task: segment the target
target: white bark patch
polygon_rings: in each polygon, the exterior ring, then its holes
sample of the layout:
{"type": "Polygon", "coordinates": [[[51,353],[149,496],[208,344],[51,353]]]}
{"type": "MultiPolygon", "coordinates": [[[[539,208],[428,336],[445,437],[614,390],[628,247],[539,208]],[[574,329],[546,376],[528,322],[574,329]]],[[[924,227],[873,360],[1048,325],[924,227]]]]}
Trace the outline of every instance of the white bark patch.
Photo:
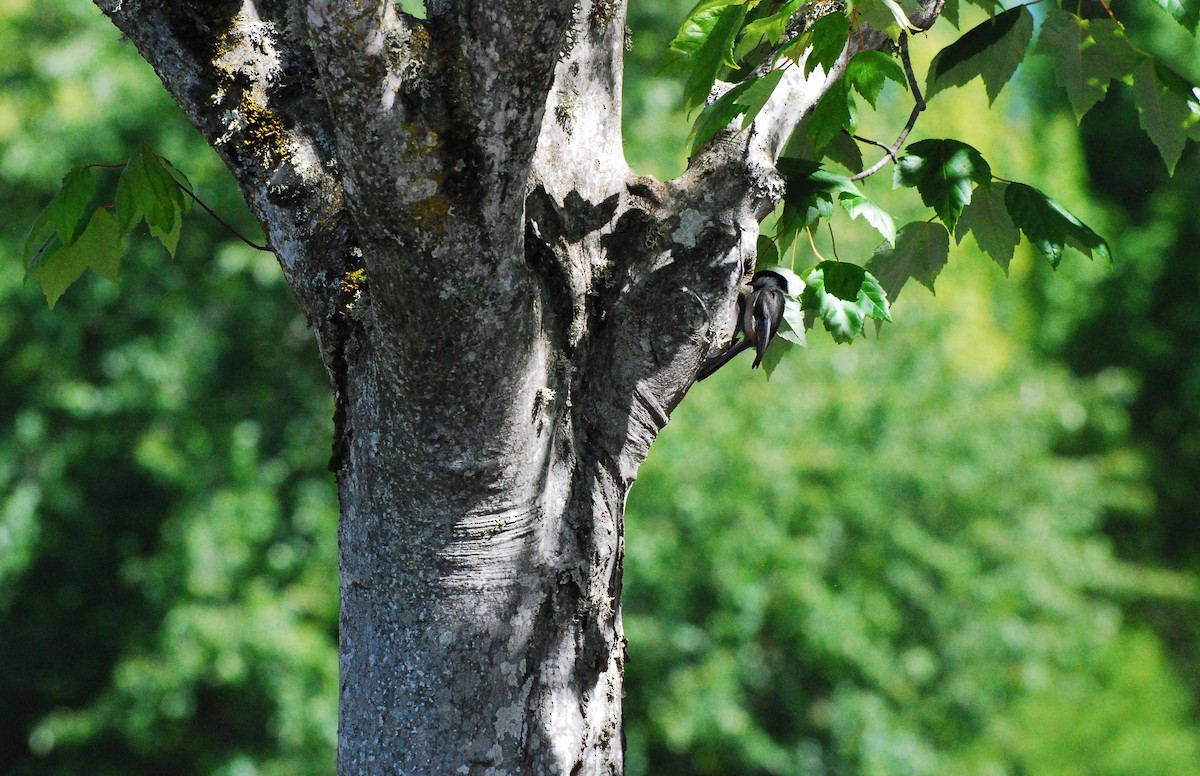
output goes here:
{"type": "Polygon", "coordinates": [[[438,183],[432,179],[422,178],[410,179],[401,177],[398,181],[398,187],[403,203],[411,204],[428,200],[438,191],[438,183]]]}
{"type": "Polygon", "coordinates": [[[547,734],[552,742],[557,763],[569,763],[575,760],[582,742],[580,733],[585,729],[585,723],[575,690],[558,686],[553,692],[548,704],[549,708],[549,721],[547,734]]]}
{"type": "Polygon", "coordinates": [[[694,209],[687,209],[680,216],[680,224],[671,236],[672,242],[688,248],[694,248],[708,221],[708,216],[694,209]]]}
{"type": "Polygon", "coordinates": [[[266,86],[274,81],[282,72],[280,55],[274,39],[276,32],[273,23],[260,20],[256,7],[250,0],[246,0],[227,33],[218,38],[217,56],[213,64],[229,75],[237,74],[248,78],[251,83],[251,98],[261,98],[261,104],[266,105],[266,86]]]}
{"type": "MultiPolygon", "coordinates": [[[[527,701],[532,687],[533,677],[528,677],[523,685],[518,699],[511,704],[502,708],[497,712],[494,727],[497,739],[502,740],[507,736],[517,741],[521,740],[524,723],[527,712],[527,701]]],[[[496,753],[495,761],[500,759],[500,753],[496,753]]],[[[500,747],[498,742],[495,747],[500,747]]]]}
{"type": "Polygon", "coordinates": [[[390,110],[394,105],[396,96],[403,85],[403,79],[399,74],[393,73],[389,73],[384,81],[381,99],[381,107],[386,111],[390,110]]]}

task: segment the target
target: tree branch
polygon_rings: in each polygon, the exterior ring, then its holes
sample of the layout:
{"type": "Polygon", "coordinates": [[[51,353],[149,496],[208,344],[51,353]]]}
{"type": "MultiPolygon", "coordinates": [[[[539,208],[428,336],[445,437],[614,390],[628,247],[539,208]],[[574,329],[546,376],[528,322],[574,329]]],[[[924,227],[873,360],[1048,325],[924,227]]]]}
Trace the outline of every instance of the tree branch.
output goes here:
{"type": "Polygon", "coordinates": [[[580,3],[567,35],[568,43],[555,68],[553,85],[548,94],[541,122],[531,178],[546,187],[558,202],[564,202],[572,190],[594,205],[623,189],[628,177],[621,134],[621,101],[626,5],[625,0],[585,0],[580,3]]]}
{"type": "Polygon", "coordinates": [[[904,127],[895,141],[890,147],[871,141],[867,141],[884,149],[887,154],[870,167],[850,177],[851,181],[861,180],[879,171],[890,160],[895,163],[897,153],[914,127],[920,113],[926,108],[926,104],[916,79],[908,52],[908,33],[901,33],[899,41],[899,48],[902,61],[907,78],[914,97],[914,107],[904,127]]]}
{"type": "Polygon", "coordinates": [[[436,129],[419,107],[411,110],[404,96],[421,90],[417,80],[428,77],[425,55],[429,40],[428,32],[417,21],[399,14],[390,0],[363,3],[340,0],[308,0],[304,5],[306,27],[311,38],[324,98],[328,103],[337,137],[338,157],[342,166],[347,195],[361,223],[395,220],[395,205],[422,200],[436,185],[430,182],[443,177],[447,156],[431,146],[430,133],[436,129]]]}
{"type": "MultiPolygon", "coordinates": [[[[672,281],[677,297],[695,299],[706,321],[691,330],[695,338],[675,350],[676,360],[665,369],[662,361],[647,364],[648,374],[660,376],[671,370],[678,380],[679,363],[691,364],[692,375],[713,341],[721,341],[734,326],[735,301],[739,285],[753,268],[758,222],[772,211],[784,191],[774,167],[790,135],[842,75],[851,57],[860,50],[879,49],[891,44],[888,36],[867,29],[860,35],[852,35],[841,55],[827,73],[819,66],[805,77],[803,65],[812,50],[806,51],[797,66],[787,68],[775,90],[747,132],[739,132],[732,124],[691,160],[688,170],[675,183],[678,222],[690,224],[688,234],[714,237],[695,244],[696,250],[676,243],[671,251],[676,263],[663,274],[679,273],[672,281]],[[734,239],[721,239],[720,235],[732,233],[734,239]]],[[[916,29],[926,29],[935,22],[943,7],[944,0],[924,0],[909,20],[916,29]]],[[[653,332],[679,322],[670,310],[646,311],[646,328],[653,332]]],[[[657,397],[668,409],[683,395],[671,390],[672,380],[667,379],[657,397]]],[[[905,46],[904,59],[910,82],[916,86],[905,46]]],[[[914,89],[918,104],[924,106],[918,89],[914,89]]],[[[898,143],[907,137],[907,128],[898,143]]]]}
{"type": "Polygon", "coordinates": [[[96,0],[96,4],[136,46],[176,101],[234,174],[250,207],[259,219],[303,309],[314,324],[324,317],[340,270],[329,262],[330,256],[348,259],[355,242],[342,203],[340,182],[332,174],[332,135],[327,110],[318,95],[302,87],[315,76],[315,66],[302,31],[283,0],[236,4],[154,2],[129,3],[118,0],[96,0]]]}
{"type": "Polygon", "coordinates": [[[460,130],[472,139],[478,165],[477,179],[482,181],[488,196],[482,211],[487,231],[520,235],[523,230],[519,215],[550,92],[555,80],[556,65],[570,52],[570,36],[585,19],[584,4],[569,0],[545,0],[533,4],[525,0],[495,0],[485,3],[445,3],[444,15],[430,19],[436,36],[445,35],[450,47],[446,54],[460,65],[449,72],[452,90],[465,97],[454,106],[460,130]]]}
{"type": "Polygon", "coordinates": [[[803,73],[808,53],[794,66],[788,67],[775,91],[753,123],[746,149],[746,160],[767,161],[773,165],[796,126],[810,113],[820,99],[844,73],[846,65],[853,52],[850,44],[827,73],[819,65],[806,77],[803,73]]]}

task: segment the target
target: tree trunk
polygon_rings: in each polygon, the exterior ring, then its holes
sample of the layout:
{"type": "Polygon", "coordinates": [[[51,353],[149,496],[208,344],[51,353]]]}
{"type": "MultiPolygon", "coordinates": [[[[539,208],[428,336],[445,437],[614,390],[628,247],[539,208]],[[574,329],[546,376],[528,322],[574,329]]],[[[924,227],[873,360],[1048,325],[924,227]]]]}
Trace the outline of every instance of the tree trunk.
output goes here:
{"type": "Polygon", "coordinates": [[[720,134],[675,182],[633,176],[622,155],[620,90],[625,8],[620,0],[473,3],[429,0],[427,22],[399,14],[392,2],[96,0],[133,42],[239,180],[319,341],[337,404],[333,468],[340,486],[341,692],[338,767],[341,774],[620,774],[623,640],[620,616],[624,503],[639,464],[701,365],[731,333],[738,285],[753,265],[758,224],[782,193],[773,164],[788,134],[838,74],[792,68],[750,131],[720,134]]]}

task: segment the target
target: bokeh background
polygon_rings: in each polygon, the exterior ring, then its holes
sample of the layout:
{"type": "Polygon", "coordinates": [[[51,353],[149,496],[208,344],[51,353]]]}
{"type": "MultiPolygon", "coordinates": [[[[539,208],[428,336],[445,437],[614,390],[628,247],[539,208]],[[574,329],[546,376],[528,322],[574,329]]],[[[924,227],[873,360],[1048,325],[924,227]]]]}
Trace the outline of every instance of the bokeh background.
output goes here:
{"type": "MultiPolygon", "coordinates": [[[[1039,185],[1111,239],[1117,263],[1111,269],[1070,254],[1057,274],[1020,249],[1007,275],[965,239],[932,293],[910,283],[893,308],[895,323],[851,346],[836,346],[819,331],[768,380],[736,362],[693,390],[653,449],[629,502],[625,612],[629,649],[626,710],[629,774],[801,774],[805,776],[1195,776],[1200,767],[1200,259],[1200,154],[1189,146],[1173,180],[1140,130],[1127,88],[1119,86],[1077,127],[1044,62],[1033,58],[991,111],[981,88],[954,89],[935,97],[912,138],[954,136],[979,148],[999,175],[1039,185]]],[[[0,605],[0,774],[332,775],[336,727],[336,504],[328,457],[332,409],[314,345],[271,257],[246,247],[197,210],[188,217],[176,261],[149,238],[131,242],[117,284],[88,276],[49,311],[36,284],[24,284],[19,252],[28,226],[72,165],[123,161],[144,141],[186,171],[202,197],[245,233],[258,233],[229,176],[126,41],[86,0],[0,0],[0,605]]],[[[637,169],[665,177],[680,172],[687,119],[678,112],[679,81],[654,75],[662,52],[691,1],[631,2],[626,100],[627,154],[637,169]]],[[[1142,43],[1200,82],[1200,48],[1150,3],[1113,5],[1142,43]]],[[[863,133],[890,141],[908,111],[905,93],[889,85],[879,116],[863,116],[863,133]]],[[[863,261],[879,240],[864,225],[837,220],[839,255],[863,261]]],[[[865,184],[868,195],[917,216],[883,173],[865,184]]],[[[922,64],[950,39],[946,31],[913,41],[914,57],[922,64]]]]}

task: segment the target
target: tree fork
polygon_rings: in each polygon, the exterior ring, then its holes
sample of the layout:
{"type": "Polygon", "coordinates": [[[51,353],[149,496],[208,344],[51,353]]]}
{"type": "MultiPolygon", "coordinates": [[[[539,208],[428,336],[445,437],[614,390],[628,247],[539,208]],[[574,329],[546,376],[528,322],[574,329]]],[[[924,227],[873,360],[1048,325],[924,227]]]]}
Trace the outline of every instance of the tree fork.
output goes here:
{"type": "Polygon", "coordinates": [[[666,184],[631,174],[624,160],[620,129],[625,3],[616,1],[474,4],[430,1],[427,22],[404,16],[393,3],[305,2],[176,3],[96,1],[134,43],[236,177],[319,341],[337,407],[334,455],[340,498],[341,662],[338,768],[342,774],[621,774],[621,705],[624,646],[620,608],[624,505],[640,463],[712,347],[732,330],[737,286],[753,264],[758,224],[782,194],[773,165],[789,133],[840,73],[789,71],[749,132],[725,132],[698,153],[684,177],[666,184]]]}

